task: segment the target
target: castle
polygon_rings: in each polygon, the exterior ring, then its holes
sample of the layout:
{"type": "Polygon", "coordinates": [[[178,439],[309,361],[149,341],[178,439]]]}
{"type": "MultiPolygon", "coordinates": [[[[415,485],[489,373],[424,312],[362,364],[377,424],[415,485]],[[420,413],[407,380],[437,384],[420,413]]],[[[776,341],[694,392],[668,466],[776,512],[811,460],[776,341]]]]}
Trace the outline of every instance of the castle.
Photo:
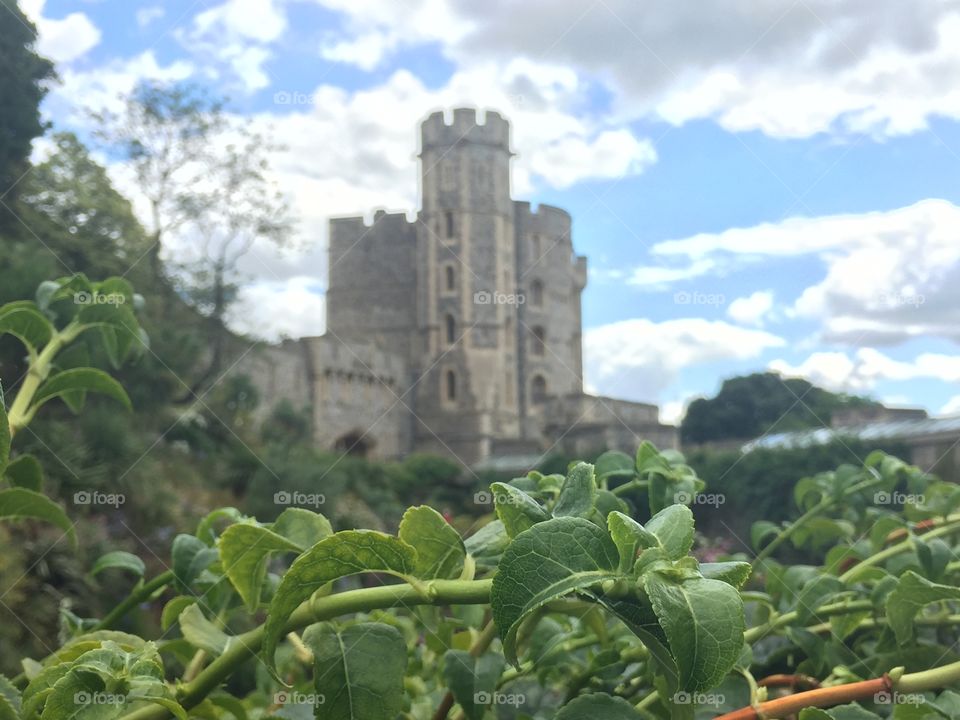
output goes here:
{"type": "Polygon", "coordinates": [[[255,378],[263,397],[309,408],[317,446],[389,459],[413,452],[430,452],[454,457],[469,465],[488,463],[497,458],[535,458],[547,450],[586,453],[607,447],[633,451],[642,438],[664,447],[676,447],[676,428],[659,423],[657,406],[585,395],[583,391],[581,295],[587,280],[587,260],[573,251],[570,214],[558,208],[512,200],[510,189],[510,123],[491,110],[480,119],[473,109],[455,109],[450,122],[438,111],[420,125],[420,209],[413,223],[402,213],[376,212],[370,225],[361,217],[334,218],[330,223],[326,334],[265,347],[242,361],[239,370],[255,378]]]}

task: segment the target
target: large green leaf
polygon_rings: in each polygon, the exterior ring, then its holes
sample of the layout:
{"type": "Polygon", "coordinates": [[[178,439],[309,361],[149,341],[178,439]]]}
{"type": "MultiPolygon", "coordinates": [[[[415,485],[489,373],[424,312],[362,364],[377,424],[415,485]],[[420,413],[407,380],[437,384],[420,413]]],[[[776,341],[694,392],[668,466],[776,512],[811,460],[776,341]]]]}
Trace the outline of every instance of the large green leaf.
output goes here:
{"type": "Polygon", "coordinates": [[[122,569],[135,574],[138,578],[142,578],[145,572],[145,567],[143,561],[137,556],[125,551],[113,551],[105,554],[98,559],[94,564],[90,572],[90,576],[95,576],[104,570],[110,568],[115,568],[122,569]]]}
{"type": "Polygon", "coordinates": [[[535,499],[525,492],[507,484],[498,482],[491,485],[497,516],[502,522],[509,536],[514,537],[538,523],[548,520],[550,516],[547,512],[535,499]]]}
{"type": "Polygon", "coordinates": [[[38,519],[54,524],[65,532],[72,545],[76,546],[76,537],[73,525],[61,507],[40,493],[21,487],[0,490],[0,519],[8,519],[15,520],[31,518],[38,519]]]}
{"type": "Polygon", "coordinates": [[[627,572],[632,571],[640,550],[661,545],[659,539],[630,517],[620,512],[611,512],[607,518],[608,527],[611,536],[618,549],[620,556],[620,571],[627,572]]]}
{"type": "Polygon", "coordinates": [[[617,571],[619,560],[618,550],[605,530],[583,518],[566,517],[552,519],[535,525],[515,538],[504,554],[493,582],[491,600],[493,616],[503,642],[505,655],[510,662],[517,664],[516,633],[521,620],[528,614],[552,600],[578,589],[598,584],[605,580],[622,578],[617,571]]]}
{"type": "Polygon", "coordinates": [[[22,342],[33,352],[37,352],[50,341],[55,331],[53,326],[47,318],[30,302],[16,302],[0,307],[0,334],[10,334],[16,337],[22,342]]]}
{"type": "Polygon", "coordinates": [[[325,516],[307,509],[298,507],[289,507],[282,512],[270,528],[274,532],[292,541],[303,549],[307,549],[323,539],[333,534],[332,526],[325,516]]]}
{"type": "Polygon", "coordinates": [[[611,479],[624,480],[628,480],[633,478],[635,474],[635,460],[625,453],[618,451],[607,451],[602,454],[596,459],[595,466],[595,475],[598,480],[606,480],[611,479]]]}
{"type": "Polygon", "coordinates": [[[656,570],[652,570],[643,576],[643,583],[659,622],[665,633],[680,674],[679,683],[681,689],[690,692],[699,692],[716,686],[733,667],[743,649],[744,619],[743,607],[738,590],[721,580],[698,578],[678,579],[656,570]]]}
{"type": "Polygon", "coordinates": [[[503,656],[498,653],[489,652],[477,657],[464,650],[450,650],[445,654],[443,672],[445,681],[468,720],[482,720],[491,701],[505,664],[503,656]]]}
{"type": "Polygon", "coordinates": [[[960,600],[960,588],[932,583],[909,569],[900,578],[896,587],[886,598],[886,612],[889,623],[894,632],[899,643],[905,644],[912,640],[914,633],[913,622],[923,607],[930,603],[942,600],[960,600]]]}
{"type": "Polygon", "coordinates": [[[264,630],[263,657],[269,669],[274,669],[274,655],[279,638],[289,617],[299,604],[310,597],[318,589],[338,578],[364,572],[384,572],[408,576],[413,573],[416,565],[416,550],[400,540],[380,532],[350,530],[340,532],[322,540],[297,558],[283,577],[273,597],[264,630]]]}
{"type": "Polygon", "coordinates": [[[558,517],[570,516],[579,517],[588,517],[593,509],[597,492],[597,488],[594,473],[594,466],[580,461],[569,472],[561,488],[560,494],[553,509],[553,516],[558,517]]]}
{"type": "Polygon", "coordinates": [[[312,651],[314,658],[314,685],[317,692],[316,717],[326,720],[396,720],[404,705],[404,678],[407,661],[407,649],[401,633],[392,626],[380,623],[361,623],[347,627],[339,631],[330,623],[320,623],[307,628],[303,636],[303,643],[312,651]]]}
{"type": "MultiPolygon", "coordinates": [[[[32,454],[19,455],[13,460],[9,462],[3,472],[12,486],[21,487],[40,492],[42,488],[42,469],[40,463],[32,454]]],[[[0,425],[4,424],[0,417],[0,425]]]]}
{"type": "Polygon", "coordinates": [[[464,544],[458,532],[433,508],[426,506],[410,507],[404,514],[399,527],[398,537],[416,550],[417,556],[414,572],[417,577],[423,579],[432,579],[437,578],[450,579],[458,577],[462,571],[466,553],[464,544]]]}
{"type": "Polygon", "coordinates": [[[274,552],[300,552],[304,549],[297,544],[265,527],[250,523],[239,523],[230,526],[225,530],[219,540],[219,551],[223,570],[240,595],[249,611],[254,612],[260,603],[261,591],[266,575],[266,566],[270,554],[274,552]]]}
{"type": "Polygon", "coordinates": [[[52,376],[41,385],[34,398],[34,406],[39,407],[55,397],[62,397],[70,408],[76,412],[82,407],[82,399],[86,392],[94,392],[106,395],[118,401],[128,409],[132,407],[129,398],[121,385],[107,373],[93,368],[76,368],[63,371],[52,376]]]}
{"type": "Polygon", "coordinates": [[[615,697],[602,693],[592,693],[577,697],[565,705],[555,717],[555,720],[639,720],[643,717],[631,704],[622,698],[615,697]]]}

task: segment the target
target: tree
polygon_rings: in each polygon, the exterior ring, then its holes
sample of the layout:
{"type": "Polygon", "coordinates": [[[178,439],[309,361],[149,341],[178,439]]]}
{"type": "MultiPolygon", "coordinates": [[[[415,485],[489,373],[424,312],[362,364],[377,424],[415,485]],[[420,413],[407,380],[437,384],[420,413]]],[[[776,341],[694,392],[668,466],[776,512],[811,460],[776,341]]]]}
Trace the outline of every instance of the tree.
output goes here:
{"type": "Polygon", "coordinates": [[[56,77],[52,62],[38,55],[34,49],[37,36],[36,28],[21,11],[16,0],[0,0],[0,97],[3,103],[3,110],[0,114],[0,204],[0,230],[13,221],[11,209],[19,181],[27,170],[32,141],[44,132],[45,126],[40,117],[39,106],[47,91],[46,83],[56,77]]]}
{"type": "Polygon", "coordinates": [[[799,378],[783,378],[778,373],[766,372],[731,378],[724,381],[718,394],[712,399],[699,398],[690,404],[681,425],[681,437],[683,441],[696,443],[717,440],[754,438],[772,429],[779,432],[818,427],[829,424],[834,410],[839,408],[878,405],[875,401],[863,397],[832,393],[799,378]]]}
{"type": "Polygon", "coordinates": [[[172,233],[197,214],[208,200],[203,189],[210,186],[205,182],[212,160],[212,139],[224,122],[223,103],[210,98],[198,88],[188,85],[168,85],[146,80],[124,99],[124,110],[119,113],[104,111],[93,114],[100,127],[97,136],[132,167],[139,188],[150,206],[150,229],[149,264],[156,278],[164,277],[161,254],[168,234],[172,233]]]}
{"type": "Polygon", "coordinates": [[[275,148],[246,124],[227,115],[222,100],[209,98],[202,90],[190,85],[171,85],[149,82],[138,86],[126,101],[123,113],[101,113],[96,116],[101,124],[100,138],[129,162],[150,208],[151,233],[148,253],[154,277],[170,279],[208,320],[209,358],[205,368],[192,383],[187,400],[208,385],[221,369],[228,336],[224,319],[237,294],[240,279],[239,262],[258,242],[281,244],[290,229],[289,209],[270,178],[267,156],[275,148]],[[165,271],[161,257],[164,247],[175,234],[187,260],[169,264],[172,274],[165,271]]]}
{"type": "Polygon", "coordinates": [[[114,188],[104,168],[92,159],[86,147],[71,133],[58,133],[53,136],[55,149],[48,159],[36,166],[23,182],[22,202],[37,214],[51,223],[57,236],[57,252],[64,264],[75,271],[127,274],[147,250],[148,245],[145,231],[135,216],[129,201],[114,188]]]}

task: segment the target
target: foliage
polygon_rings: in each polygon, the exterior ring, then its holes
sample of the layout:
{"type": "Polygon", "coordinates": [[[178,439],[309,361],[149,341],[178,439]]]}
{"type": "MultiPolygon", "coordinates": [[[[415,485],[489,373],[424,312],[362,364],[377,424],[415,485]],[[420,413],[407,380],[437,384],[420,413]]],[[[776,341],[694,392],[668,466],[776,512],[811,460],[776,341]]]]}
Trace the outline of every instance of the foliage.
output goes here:
{"type": "MultiPolygon", "coordinates": [[[[960,563],[952,561],[960,525],[960,491],[882,452],[799,480],[791,495],[801,517],[790,523],[761,521],[750,530],[754,557],[741,556],[708,563],[690,556],[696,530],[691,506],[709,489],[680,454],[643,443],[634,457],[613,451],[555,474],[533,473],[490,487],[495,519],[465,538],[436,510],[423,504],[406,510],[395,534],[370,530],[339,530],[312,508],[289,507],[267,523],[231,507],[216,509],[170,542],[168,570],[150,576],[138,555],[111,550],[90,565],[89,574],[117,573],[133,584],[128,596],[101,617],[62,611],[60,648],[25,660],[21,675],[0,679],[0,717],[18,720],[77,717],[108,719],[317,717],[374,720],[508,717],[529,719],[751,717],[876,718],[889,716],[890,705],[912,704],[910,717],[951,717],[959,702],[960,660],[950,648],[957,642],[960,563]],[[157,641],[113,629],[146,602],[162,613],[157,641]],[[788,543],[817,557],[808,565],[785,565],[773,558],[788,543]],[[783,694],[783,676],[814,689],[783,694]]],[[[0,307],[0,329],[24,343],[31,371],[0,412],[0,468],[9,487],[0,491],[0,519],[56,524],[69,536],[64,509],[44,494],[36,466],[15,448],[42,406],[54,396],[76,411],[95,390],[125,405],[127,394],[107,373],[81,365],[62,367],[59,360],[81,336],[93,339],[118,366],[145,347],[135,316],[133,290],[114,278],[97,284],[76,275],[42,286],[36,303],[19,302],[0,307]],[[93,312],[75,305],[74,293],[111,290],[130,300],[93,312]]],[[[440,464],[417,458],[408,469],[445,474],[440,464]]]]}
{"type": "Polygon", "coordinates": [[[728,439],[748,439],[757,437],[769,431],[784,432],[828,425],[835,410],[842,408],[871,406],[878,403],[866,398],[832,393],[816,386],[801,378],[783,378],[776,373],[766,372],[731,378],[724,381],[718,394],[713,399],[700,398],[689,404],[681,425],[681,437],[684,442],[700,443],[728,439]]]}
{"type": "Polygon", "coordinates": [[[16,0],[0,0],[0,67],[4,68],[0,76],[0,98],[3,98],[4,110],[0,117],[0,196],[3,202],[0,206],[0,230],[16,221],[10,210],[16,196],[17,185],[27,170],[32,141],[44,132],[38,105],[46,93],[46,83],[55,77],[52,62],[38,55],[34,48],[37,35],[36,28],[20,9],[16,0]]]}

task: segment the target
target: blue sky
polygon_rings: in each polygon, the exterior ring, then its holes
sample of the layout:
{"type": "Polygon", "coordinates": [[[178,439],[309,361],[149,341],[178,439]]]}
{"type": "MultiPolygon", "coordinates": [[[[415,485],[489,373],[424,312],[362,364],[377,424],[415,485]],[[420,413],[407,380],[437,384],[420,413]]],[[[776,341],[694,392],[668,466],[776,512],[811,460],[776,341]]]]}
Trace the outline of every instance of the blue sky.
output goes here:
{"type": "MultiPolygon", "coordinates": [[[[586,0],[470,3],[465,0],[143,0],[24,0],[22,4],[40,28],[40,48],[57,60],[62,79],[44,107],[53,124],[88,136],[92,129],[82,107],[108,106],[140,79],[189,80],[230,97],[230,109],[288,145],[274,159],[276,178],[300,217],[297,252],[258,248],[246,266],[251,282],[237,316],[238,326],[270,337],[322,332],[326,218],[330,215],[416,208],[416,122],[433,110],[467,103],[499,110],[514,123],[514,196],[567,208],[574,217],[574,247],[589,258],[592,273],[584,298],[586,382],[597,393],[660,403],[666,419],[675,419],[692,396],[714,393],[725,376],[772,368],[842,390],[943,413],[960,413],[960,89],[960,8],[956,2],[877,0],[871,3],[715,1],[645,5],[625,0],[586,0]]],[[[137,199],[122,166],[110,166],[119,186],[137,199]]]]}

